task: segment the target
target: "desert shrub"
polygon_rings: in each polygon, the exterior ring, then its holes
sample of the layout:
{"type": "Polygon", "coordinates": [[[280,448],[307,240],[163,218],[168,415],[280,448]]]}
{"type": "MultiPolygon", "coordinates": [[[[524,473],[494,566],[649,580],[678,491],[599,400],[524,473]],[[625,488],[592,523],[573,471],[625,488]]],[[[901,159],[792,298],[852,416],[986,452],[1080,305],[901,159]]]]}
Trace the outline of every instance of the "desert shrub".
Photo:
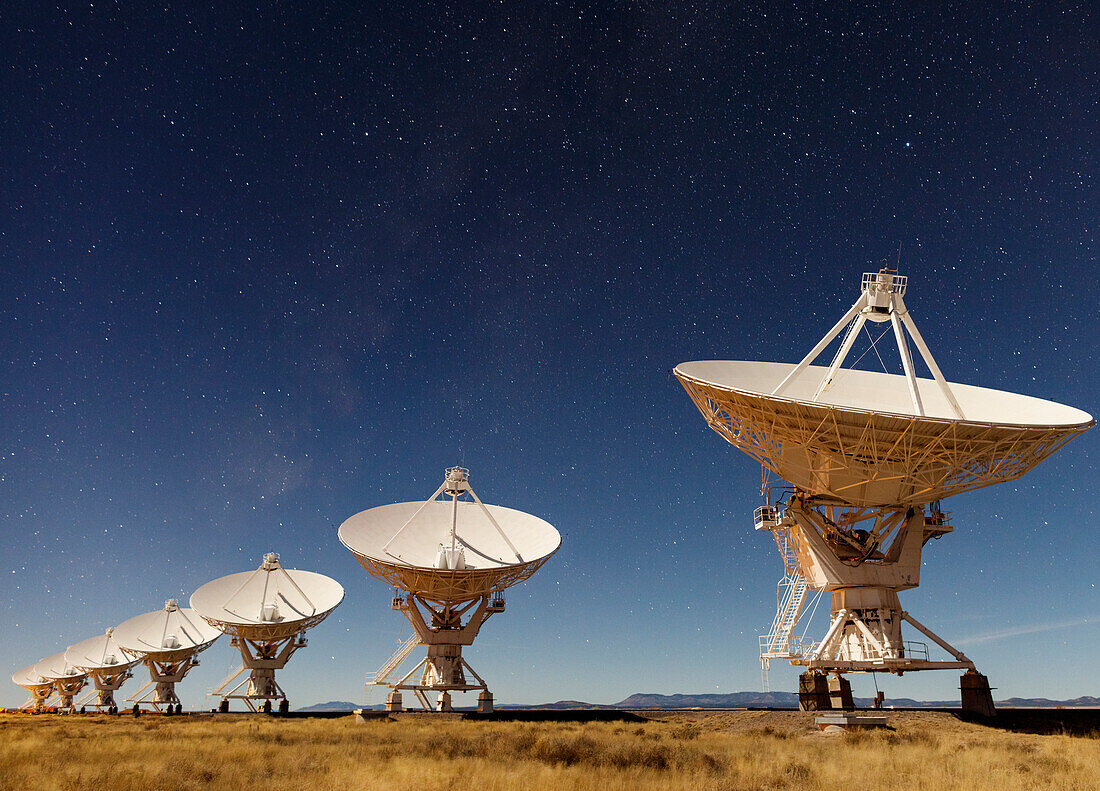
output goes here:
{"type": "Polygon", "coordinates": [[[599,747],[593,739],[583,735],[578,736],[567,734],[556,734],[540,737],[532,744],[528,754],[535,759],[544,763],[555,765],[573,766],[581,763],[591,765],[596,764],[599,747]]]}
{"type": "Polygon", "coordinates": [[[679,740],[692,740],[698,737],[701,732],[701,728],[696,723],[686,723],[674,728],[670,734],[671,738],[679,740]]]}
{"type": "Polygon", "coordinates": [[[784,740],[790,739],[794,736],[790,732],[776,728],[770,725],[760,728],[752,729],[746,732],[746,737],[765,738],[784,740]]]}
{"type": "Polygon", "coordinates": [[[783,773],[786,779],[798,784],[804,784],[808,782],[813,775],[813,769],[808,765],[801,762],[792,762],[783,767],[783,773]]]}

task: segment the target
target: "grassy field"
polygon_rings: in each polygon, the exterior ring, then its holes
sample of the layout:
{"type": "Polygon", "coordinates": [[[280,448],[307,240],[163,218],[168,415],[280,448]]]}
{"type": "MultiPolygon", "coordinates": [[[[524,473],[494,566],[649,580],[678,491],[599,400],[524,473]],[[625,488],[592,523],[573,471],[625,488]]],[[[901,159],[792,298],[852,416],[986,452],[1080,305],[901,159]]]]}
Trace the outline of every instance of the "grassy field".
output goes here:
{"type": "Polygon", "coordinates": [[[109,789],[113,791],[172,789],[375,789],[393,791],[433,789],[522,790],[547,788],[598,791],[646,789],[751,790],[755,789],[862,790],[901,788],[907,791],[1052,789],[1090,791],[1100,788],[1100,737],[1017,734],[961,722],[947,714],[920,712],[891,713],[890,730],[825,733],[812,728],[812,716],[797,711],[667,714],[646,723],[507,723],[403,718],[356,724],[352,717],[328,720],[257,717],[210,717],[0,716],[0,789],[109,789]]]}

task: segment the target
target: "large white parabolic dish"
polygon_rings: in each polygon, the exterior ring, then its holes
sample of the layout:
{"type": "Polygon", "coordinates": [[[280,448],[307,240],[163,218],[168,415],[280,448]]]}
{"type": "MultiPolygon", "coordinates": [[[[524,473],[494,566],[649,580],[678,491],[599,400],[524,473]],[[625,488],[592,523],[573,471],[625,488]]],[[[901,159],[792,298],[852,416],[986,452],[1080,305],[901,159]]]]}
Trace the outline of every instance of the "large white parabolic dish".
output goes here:
{"type": "Polygon", "coordinates": [[[714,430],[779,476],[809,494],[859,507],[909,506],[931,502],[958,493],[1017,478],[1095,423],[1092,417],[1082,410],[1042,399],[969,385],[949,384],[966,418],[957,419],[936,381],[916,379],[925,414],[915,415],[905,376],[842,368],[827,390],[815,401],[812,397],[828,368],[809,365],[784,386],[782,397],[770,394],[796,366],[792,364],[745,361],[697,361],[679,364],[673,371],[714,430]]]}
{"type": "Polygon", "coordinates": [[[105,634],[87,639],[69,647],[64,654],[67,663],[88,673],[101,671],[120,672],[133,666],[139,661],[139,657],[128,653],[115,641],[112,630],[108,630],[105,634]]]}
{"type": "Polygon", "coordinates": [[[277,640],[293,636],[319,623],[340,604],[344,595],[343,587],[333,579],[315,572],[283,568],[272,554],[259,569],[232,574],[206,583],[193,593],[190,600],[192,608],[205,620],[228,634],[248,639],[277,640]]]}
{"type": "Polygon", "coordinates": [[[205,649],[223,634],[220,630],[206,623],[193,609],[179,608],[174,600],[169,600],[164,608],[131,618],[114,629],[113,638],[124,650],[142,658],[148,658],[158,662],[177,662],[205,649]]]}
{"type": "Polygon", "coordinates": [[[468,502],[432,501],[426,502],[406,502],[376,507],[351,516],[339,527],[339,538],[369,572],[395,586],[434,601],[461,602],[507,588],[528,578],[556,552],[561,542],[560,534],[551,524],[531,514],[505,507],[468,502]],[[464,550],[465,567],[461,569],[439,569],[437,563],[440,547],[448,541],[454,516],[456,544],[464,550]],[[500,530],[492,524],[485,511],[492,515],[500,530]],[[510,548],[501,531],[511,543],[510,548]]]}
{"type": "Polygon", "coordinates": [[[14,683],[29,690],[45,687],[52,687],[53,680],[42,676],[37,669],[38,662],[25,667],[15,672],[11,678],[14,683]]]}
{"type": "Polygon", "coordinates": [[[87,676],[86,672],[70,664],[65,657],[65,652],[60,652],[38,662],[35,666],[35,671],[43,678],[54,680],[76,680],[87,676]]]}

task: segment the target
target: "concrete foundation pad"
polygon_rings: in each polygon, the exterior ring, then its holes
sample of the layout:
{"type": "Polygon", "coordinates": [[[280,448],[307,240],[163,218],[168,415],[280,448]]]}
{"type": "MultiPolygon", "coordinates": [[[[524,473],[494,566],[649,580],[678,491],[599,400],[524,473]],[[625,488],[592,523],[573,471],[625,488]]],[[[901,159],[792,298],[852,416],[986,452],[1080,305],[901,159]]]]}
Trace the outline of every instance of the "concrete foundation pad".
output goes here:
{"type": "Polygon", "coordinates": [[[847,728],[871,728],[887,726],[887,717],[883,715],[873,715],[836,712],[817,716],[814,721],[818,727],[824,729],[831,726],[847,728]]]}

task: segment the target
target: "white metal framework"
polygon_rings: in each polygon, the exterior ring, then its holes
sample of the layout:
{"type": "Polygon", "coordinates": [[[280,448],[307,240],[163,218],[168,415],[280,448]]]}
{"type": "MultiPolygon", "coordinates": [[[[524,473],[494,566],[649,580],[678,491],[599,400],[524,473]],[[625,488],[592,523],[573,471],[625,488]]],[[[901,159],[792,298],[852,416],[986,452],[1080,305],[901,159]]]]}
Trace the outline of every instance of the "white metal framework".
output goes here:
{"type": "Polygon", "coordinates": [[[18,710],[25,711],[44,712],[49,706],[49,699],[55,694],[54,683],[50,682],[46,684],[26,687],[32,696],[20,706],[18,710]]]}
{"type": "Polygon", "coordinates": [[[400,709],[400,689],[413,692],[424,711],[433,709],[428,693],[439,693],[435,706],[438,711],[451,711],[451,693],[479,690],[478,709],[483,712],[493,711],[493,700],[486,683],[462,656],[462,646],[471,646],[482,625],[494,614],[505,610],[503,592],[493,592],[473,601],[439,604],[411,593],[395,599],[396,607],[408,618],[415,635],[378,671],[372,684],[389,686],[392,691],[387,701],[389,709],[400,709]],[[397,681],[389,681],[389,677],[400,663],[417,645],[427,645],[428,655],[397,681]]]}

